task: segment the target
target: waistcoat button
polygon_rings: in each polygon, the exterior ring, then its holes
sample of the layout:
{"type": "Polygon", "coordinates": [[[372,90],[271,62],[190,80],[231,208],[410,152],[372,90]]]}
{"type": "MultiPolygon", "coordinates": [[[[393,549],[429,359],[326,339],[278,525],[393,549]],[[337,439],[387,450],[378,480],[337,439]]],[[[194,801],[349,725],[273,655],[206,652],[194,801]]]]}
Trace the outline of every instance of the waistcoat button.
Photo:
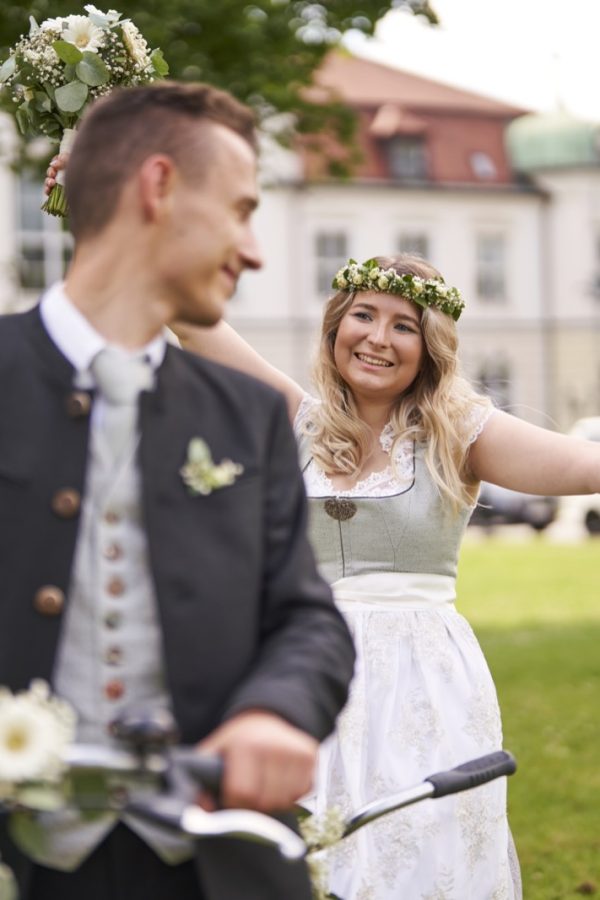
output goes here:
{"type": "Polygon", "coordinates": [[[104,558],[110,561],[114,561],[120,559],[123,555],[123,550],[120,544],[114,543],[110,543],[105,546],[103,553],[104,558]]]}
{"type": "Polygon", "coordinates": [[[122,656],[123,656],[121,648],[116,646],[112,646],[107,648],[104,655],[105,662],[107,665],[114,666],[118,665],[122,660],[122,656]]]}
{"type": "Polygon", "coordinates": [[[65,596],[63,591],[55,585],[46,585],[39,588],[34,597],[33,604],[35,609],[43,615],[50,616],[54,616],[58,615],[62,612],[65,601],[65,596]]]}
{"type": "Polygon", "coordinates": [[[104,618],[104,623],[106,627],[111,630],[116,629],[119,625],[121,621],[121,616],[119,612],[115,610],[107,612],[104,618]]]}
{"type": "Polygon", "coordinates": [[[118,576],[113,576],[108,582],[106,586],[106,590],[109,595],[115,597],[119,597],[123,595],[125,591],[125,584],[123,580],[118,576]]]}
{"type": "Polygon", "coordinates": [[[53,512],[61,518],[67,519],[75,517],[79,512],[81,505],[81,496],[79,492],[72,488],[61,488],[52,496],[51,507],[53,512]]]}
{"type": "Polygon", "coordinates": [[[121,699],[125,692],[125,687],[123,682],[117,678],[109,681],[105,684],[104,691],[105,695],[108,700],[115,701],[121,699]]]}

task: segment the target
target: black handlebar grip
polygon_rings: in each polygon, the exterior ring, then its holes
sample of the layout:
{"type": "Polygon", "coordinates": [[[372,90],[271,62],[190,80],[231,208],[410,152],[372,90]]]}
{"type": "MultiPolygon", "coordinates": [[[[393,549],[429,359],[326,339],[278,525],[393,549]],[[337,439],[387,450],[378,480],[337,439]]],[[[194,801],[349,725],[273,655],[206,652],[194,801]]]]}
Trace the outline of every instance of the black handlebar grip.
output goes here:
{"type": "Polygon", "coordinates": [[[470,789],[493,780],[499,777],[513,774],[516,770],[516,760],[508,751],[497,751],[466,763],[449,770],[437,773],[424,779],[434,786],[433,797],[440,797],[470,789]]]}
{"type": "Polygon", "coordinates": [[[223,759],[219,756],[203,755],[194,748],[177,748],[173,753],[174,760],[178,766],[182,767],[185,772],[197,782],[199,787],[204,788],[214,796],[219,797],[224,769],[223,759]]]}

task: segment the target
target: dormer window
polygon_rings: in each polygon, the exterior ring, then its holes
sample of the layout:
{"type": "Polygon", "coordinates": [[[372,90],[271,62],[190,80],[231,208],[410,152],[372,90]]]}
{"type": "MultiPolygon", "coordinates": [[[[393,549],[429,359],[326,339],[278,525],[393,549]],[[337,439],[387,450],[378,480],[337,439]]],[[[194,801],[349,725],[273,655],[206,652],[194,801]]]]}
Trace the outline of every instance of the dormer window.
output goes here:
{"type": "Polygon", "coordinates": [[[384,146],[388,165],[389,173],[392,178],[405,181],[423,181],[427,179],[427,170],[426,147],[424,138],[420,136],[412,136],[396,135],[384,141],[384,146]]]}
{"type": "Polygon", "coordinates": [[[470,154],[470,163],[473,174],[479,180],[486,181],[495,180],[498,174],[496,165],[493,159],[487,152],[481,151],[475,151],[470,154]]]}

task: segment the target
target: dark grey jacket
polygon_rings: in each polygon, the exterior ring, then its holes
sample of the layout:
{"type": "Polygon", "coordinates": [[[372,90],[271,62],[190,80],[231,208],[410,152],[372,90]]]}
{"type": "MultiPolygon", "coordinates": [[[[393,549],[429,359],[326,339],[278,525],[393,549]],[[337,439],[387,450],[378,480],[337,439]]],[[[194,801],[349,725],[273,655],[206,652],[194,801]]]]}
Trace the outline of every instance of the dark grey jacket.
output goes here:
{"type": "MultiPolygon", "coordinates": [[[[350,635],[331,598],[330,590],[317,573],[306,535],[306,504],[296,448],[282,397],[258,381],[169,346],[158,376],[157,391],[142,395],[140,410],[141,441],[139,451],[145,521],[164,643],[167,680],[183,742],[195,743],[235,712],[256,707],[274,711],[320,740],[328,734],[346,697],[354,656],[350,635]],[[228,457],[245,468],[234,484],[204,496],[192,496],[179,475],[191,438],[204,437],[216,462],[228,457]]],[[[78,526],[78,515],[65,515],[55,496],[66,488],[84,493],[89,426],[86,403],[73,403],[73,369],[48,337],[37,308],[27,313],[0,318],[0,685],[22,690],[35,677],[51,681],[63,614],[39,603],[39,588],[52,585],[67,596],[78,526]]],[[[208,900],[290,900],[309,896],[304,868],[280,863],[271,851],[222,840],[198,849],[208,900]]],[[[0,851],[19,865],[13,849],[0,840],[0,851]]]]}

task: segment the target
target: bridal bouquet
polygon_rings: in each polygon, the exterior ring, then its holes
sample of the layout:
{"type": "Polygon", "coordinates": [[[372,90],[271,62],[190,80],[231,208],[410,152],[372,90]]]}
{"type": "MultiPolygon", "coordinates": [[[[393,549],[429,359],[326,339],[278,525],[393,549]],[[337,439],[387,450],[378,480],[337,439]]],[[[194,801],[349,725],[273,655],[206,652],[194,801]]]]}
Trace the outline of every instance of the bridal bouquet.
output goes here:
{"type": "MultiPolygon", "coordinates": [[[[122,19],[120,13],[112,9],[105,13],[88,3],[84,8],[87,14],[45,19],[40,26],[31,16],[29,34],[19,39],[0,69],[0,84],[14,104],[14,113],[19,130],[27,138],[45,137],[60,144],[59,152],[68,154],[79,121],[87,105],[96,98],[108,93],[116,86],[132,86],[149,82],[168,74],[168,67],[160,49],[150,50],[145,39],[130,19],[122,19]]],[[[66,202],[62,185],[57,183],[43,207],[45,211],[58,216],[66,216],[66,202]]]]}

